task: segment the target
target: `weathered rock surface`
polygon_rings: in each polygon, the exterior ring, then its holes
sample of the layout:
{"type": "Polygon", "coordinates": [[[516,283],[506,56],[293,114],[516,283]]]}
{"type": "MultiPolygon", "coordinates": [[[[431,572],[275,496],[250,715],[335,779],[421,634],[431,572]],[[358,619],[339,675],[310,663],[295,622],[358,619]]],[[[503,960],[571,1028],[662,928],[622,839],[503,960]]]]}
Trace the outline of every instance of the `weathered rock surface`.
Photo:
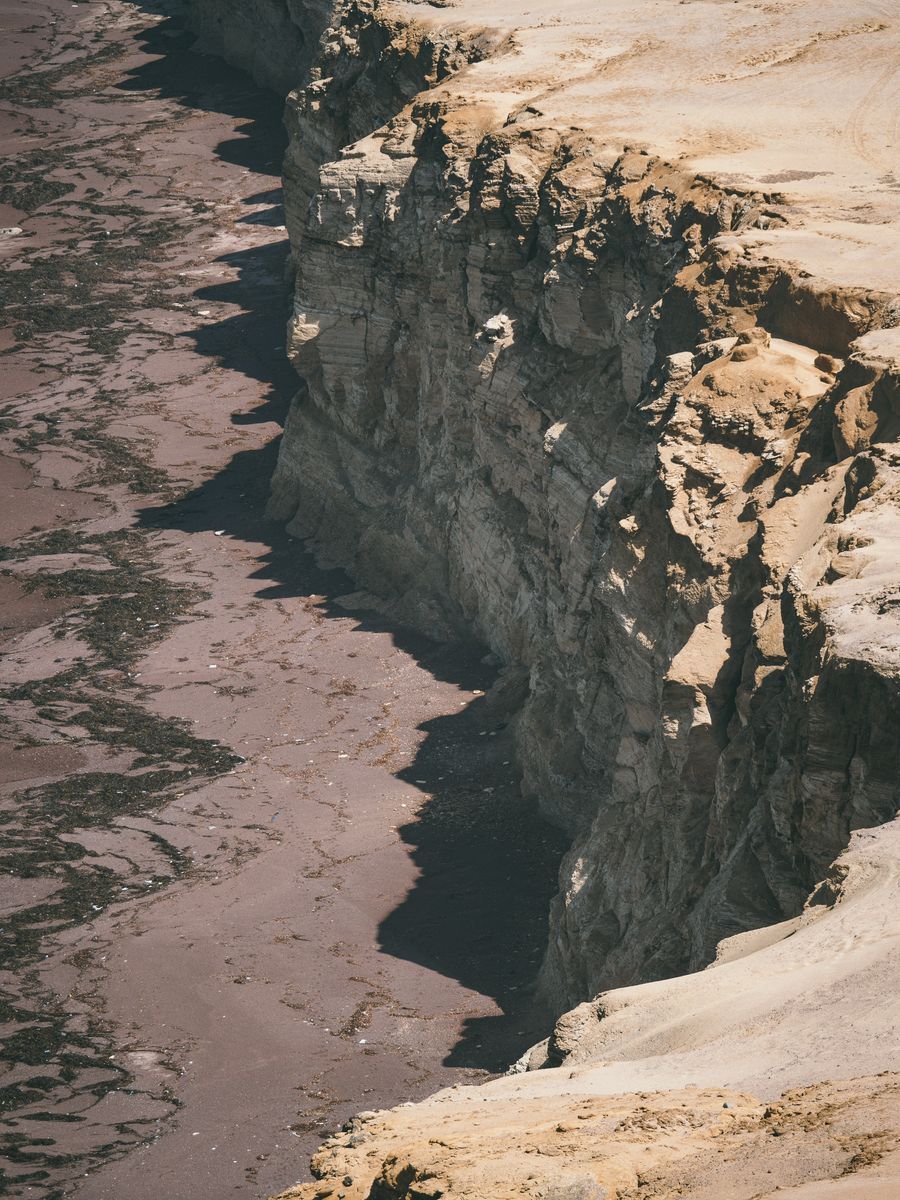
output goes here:
{"type": "MultiPolygon", "coordinates": [[[[854,829],[891,818],[898,796],[896,615],[888,596],[897,490],[898,372],[890,293],[832,286],[757,253],[758,232],[787,225],[791,210],[636,150],[610,149],[592,129],[561,131],[506,91],[478,90],[478,59],[518,57],[493,33],[446,21],[442,32],[405,8],[351,3],[311,55],[308,33],[296,73],[313,79],[288,98],[287,210],[297,274],[289,353],[307,383],[291,411],[271,508],[411,622],[431,632],[474,629],[524,682],[517,737],[523,785],[574,838],[555,908],[543,983],[561,1009],[611,985],[662,976],[709,961],[720,938],[795,913],[854,829]]],[[[229,7],[200,3],[201,12],[217,11],[228,30],[229,7]]],[[[323,16],[314,5],[300,20],[305,31],[323,16]]]]}
{"type": "Polygon", "coordinates": [[[886,1200],[895,1195],[900,1171],[900,1061],[896,1040],[896,984],[900,951],[900,823],[854,836],[851,848],[800,917],[774,929],[739,935],[724,944],[718,961],[704,972],[608,993],[562,1017],[550,1041],[550,1059],[558,1068],[514,1074],[483,1086],[448,1089],[417,1105],[361,1116],[323,1146],[312,1162],[318,1181],[285,1192],[285,1199],[408,1200],[445,1195],[587,1200],[682,1196],[706,1200],[760,1200],[776,1195],[794,1200],[886,1200]]]}
{"type": "Polygon", "coordinates": [[[349,1132],[328,1142],[313,1161],[321,1180],[284,1192],[278,1200],[365,1200],[425,1200],[450,1195],[474,1199],[530,1196],[540,1200],[628,1200],[671,1196],[707,1200],[893,1200],[899,1159],[896,1117],[900,1088],[896,1074],[791,1090],[768,1105],[733,1089],[682,1089],[622,1096],[596,1096],[574,1093],[511,1103],[473,1096],[464,1101],[443,1097],[414,1108],[355,1119],[349,1132]]]}
{"type": "MultiPolygon", "coordinates": [[[[570,3],[548,18],[510,0],[493,8],[463,0],[437,12],[432,5],[347,3],[300,66],[287,105],[286,200],[296,279],[288,352],[305,382],[293,406],[274,482],[271,510],[405,619],[430,632],[475,631],[506,664],[505,695],[518,697],[516,728],[522,786],[571,836],[540,983],[560,1011],[611,988],[628,987],[573,1017],[585,1055],[611,1058],[609,1013],[631,1003],[631,987],[709,964],[721,939],[795,918],[856,830],[891,821],[900,796],[900,510],[900,272],[888,133],[895,105],[896,16],[880,3],[783,5],[570,3]]],[[[674,1174],[655,1192],[631,1166],[560,1195],[671,1194],[674,1174]]],[[[376,1195],[427,1195],[418,1157],[412,1174],[383,1169],[376,1195]]],[[[773,1020],[766,970],[735,977],[721,964],[696,981],[740,977],[773,1020]]],[[[419,1114],[384,1117],[377,1146],[410,1136],[419,1114]]],[[[836,1043],[816,1044],[811,1073],[778,1086],[825,1078],[836,1043]]],[[[727,1026],[709,1083],[729,1082],[726,1048],[744,1035],[727,1026]]],[[[832,947],[838,958],[870,940],[864,920],[832,947]]],[[[678,1013],[693,1012],[695,978],[679,981],[678,1013]]],[[[453,1189],[507,1193],[458,1174],[453,1189]]],[[[786,956],[776,970],[791,968],[796,940],[765,953],[786,956]]],[[[797,992],[826,1006],[812,978],[797,992]]],[[[881,1082],[858,1085],[878,1108],[881,1082]]],[[[359,1171],[341,1149],[337,1174],[359,1171]]],[[[556,1032],[550,1062],[569,1056],[556,1032]]],[[[896,989],[895,959],[880,980],[896,989]]],[[[851,970],[850,998],[866,991],[851,970]]]]}
{"type": "Polygon", "coordinates": [[[200,37],[203,50],[224,58],[253,75],[259,83],[285,94],[310,72],[317,54],[319,39],[334,19],[340,6],[337,0],[252,0],[192,0],[190,10],[193,27],[200,37]]]}

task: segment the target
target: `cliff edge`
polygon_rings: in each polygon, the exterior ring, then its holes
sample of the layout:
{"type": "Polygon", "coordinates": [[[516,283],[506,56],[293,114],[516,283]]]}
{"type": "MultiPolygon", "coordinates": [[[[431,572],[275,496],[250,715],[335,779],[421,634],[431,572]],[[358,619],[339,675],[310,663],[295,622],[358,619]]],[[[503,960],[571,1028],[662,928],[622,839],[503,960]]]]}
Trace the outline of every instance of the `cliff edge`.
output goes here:
{"type": "Polygon", "coordinates": [[[722,944],[718,961],[700,973],[603,994],[561,1018],[549,1042],[536,1048],[522,1068],[552,1064],[555,1069],[521,1071],[483,1086],[448,1089],[419,1104],[360,1116],[324,1145],[312,1162],[318,1181],[284,1192],[284,1199],[405,1200],[450,1195],[505,1198],[526,1195],[548,1200],[635,1200],[650,1197],[744,1200],[887,1200],[895,1195],[900,1172],[900,1076],[896,1051],[896,987],[900,962],[900,823],[859,834],[799,917],[775,928],[744,934],[722,944]]]}
{"type": "Polygon", "coordinates": [[[318,5],[272,0],[237,6],[264,34],[246,34],[231,0],[193,0],[197,26],[212,45],[288,93],[285,194],[295,278],[288,351],[305,383],[294,400],[274,481],[270,512],[354,574],[367,598],[431,634],[476,633],[505,665],[494,703],[515,730],[521,786],[569,836],[539,987],[558,1012],[576,1007],[526,1065],[547,1068],[364,1122],[316,1160],[324,1185],[301,1195],[507,1195],[706,1195],[710,1166],[689,1179],[681,1157],[723,1136],[740,1150],[726,1196],[764,1196],[754,1165],[786,1111],[813,1140],[805,1160],[849,1177],[888,1154],[897,1045],[890,1005],[897,991],[894,818],[900,793],[900,287],[896,145],[898,18],[891,4],[566,1],[550,14],[523,1],[318,5]],[[697,1085],[689,1097],[597,1102],[614,1094],[683,1087],[697,1085]],[[888,1137],[869,1160],[852,1138],[888,1137]],[[551,1111],[566,1135],[542,1150],[551,1111]],[[499,1153],[514,1128],[525,1159],[499,1153]],[[836,1112],[872,1119],[854,1132],[836,1112]],[[491,1115],[480,1143],[472,1110],[491,1115]],[[718,1098],[725,1084],[753,1094],[718,1098]]]}

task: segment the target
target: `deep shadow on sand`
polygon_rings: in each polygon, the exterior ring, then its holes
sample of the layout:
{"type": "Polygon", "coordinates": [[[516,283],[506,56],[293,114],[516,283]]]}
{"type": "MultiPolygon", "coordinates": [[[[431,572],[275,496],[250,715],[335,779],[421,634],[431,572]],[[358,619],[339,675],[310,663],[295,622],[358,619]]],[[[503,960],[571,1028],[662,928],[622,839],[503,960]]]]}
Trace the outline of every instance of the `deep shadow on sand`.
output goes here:
{"type": "MultiPolygon", "coordinates": [[[[507,722],[488,715],[486,702],[479,699],[456,714],[431,719],[419,727],[425,735],[414,761],[396,777],[421,788],[430,798],[400,831],[420,872],[415,887],[379,927],[380,947],[387,955],[421,964],[493,999],[502,1015],[467,1020],[461,1038],[444,1060],[447,1066],[501,1070],[545,1031],[547,1014],[536,1009],[531,990],[545,942],[548,904],[554,890],[563,840],[519,794],[507,722]]],[[[369,612],[353,612],[337,602],[355,586],[342,571],[320,569],[305,547],[263,514],[278,451],[277,439],[263,449],[237,452],[224,469],[178,502],[144,509],[141,523],[147,528],[185,531],[224,530],[226,536],[263,542],[269,549],[259,561],[257,598],[270,601],[314,594],[326,598],[319,611],[345,620],[351,614],[360,630],[389,632],[395,644],[436,677],[467,689],[489,691],[497,670],[484,662],[485,646],[440,644],[369,612]]],[[[288,250],[286,242],[217,259],[239,270],[237,282],[197,289],[196,299],[234,302],[245,310],[241,315],[208,325],[191,335],[197,352],[268,386],[263,405],[231,415],[234,426],[274,420],[282,424],[298,382],[283,353],[287,298],[280,282],[288,250]]],[[[175,16],[141,35],[145,50],[161,57],[131,73],[121,88],[158,93],[192,108],[226,112],[243,119],[240,138],[219,143],[216,154],[249,170],[269,170],[283,152],[279,97],[256,88],[242,73],[194,51],[191,35],[175,16]]],[[[271,190],[252,198],[272,206],[246,219],[281,225],[280,192],[271,190]]]]}

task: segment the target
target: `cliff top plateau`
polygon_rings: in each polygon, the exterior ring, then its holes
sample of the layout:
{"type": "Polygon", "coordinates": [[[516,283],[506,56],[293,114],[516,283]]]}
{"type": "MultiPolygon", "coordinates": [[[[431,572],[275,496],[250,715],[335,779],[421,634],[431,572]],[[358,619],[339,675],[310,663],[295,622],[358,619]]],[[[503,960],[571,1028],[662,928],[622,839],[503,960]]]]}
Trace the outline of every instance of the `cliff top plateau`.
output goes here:
{"type": "Polygon", "coordinates": [[[763,195],[775,214],[789,215],[789,227],[753,231],[751,242],[765,252],[839,285],[894,290],[900,283],[900,251],[896,223],[900,207],[900,172],[897,137],[900,108],[900,18],[896,4],[885,2],[703,0],[563,0],[551,6],[520,0],[441,0],[437,2],[379,4],[380,19],[423,28],[441,39],[457,31],[465,41],[485,40],[485,57],[430,89],[430,101],[444,100],[460,119],[486,132],[500,122],[522,129],[584,130],[613,157],[630,145],[713,179],[721,187],[763,195]]]}

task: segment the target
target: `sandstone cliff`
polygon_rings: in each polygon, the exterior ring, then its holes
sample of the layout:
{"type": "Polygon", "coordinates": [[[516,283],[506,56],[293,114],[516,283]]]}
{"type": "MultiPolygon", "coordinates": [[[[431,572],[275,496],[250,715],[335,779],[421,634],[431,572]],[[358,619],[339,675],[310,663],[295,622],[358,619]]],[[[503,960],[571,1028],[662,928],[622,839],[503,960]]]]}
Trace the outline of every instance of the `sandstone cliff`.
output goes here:
{"type": "MultiPolygon", "coordinates": [[[[721,939],[795,918],[857,829],[880,826],[896,814],[900,789],[900,574],[900,318],[896,188],[886,136],[895,106],[896,16],[883,4],[782,5],[567,3],[549,18],[511,0],[488,12],[484,3],[303,5],[265,0],[255,6],[266,28],[300,30],[296,53],[277,31],[278,54],[261,67],[225,2],[194,0],[200,29],[219,19],[220,48],[287,91],[286,201],[296,280],[288,352],[305,382],[290,412],[270,509],[403,619],[433,634],[473,630],[504,662],[503,699],[515,724],[521,785],[572,838],[552,914],[541,986],[560,1012],[611,988],[657,981],[711,962],[721,939]]],[[[812,1074],[788,1073],[783,1087],[823,1078],[819,1042],[812,1074]]],[[[560,1032],[530,1065],[564,1060],[560,1032]]],[[[575,1023],[620,1011],[605,998],[575,1023]]],[[[610,1056],[604,1034],[589,1055],[610,1056]]],[[[377,1194],[407,1195],[395,1180],[377,1194]]]]}
{"type": "MultiPolygon", "coordinates": [[[[523,682],[517,737],[523,785],[574,838],[553,920],[544,980],[563,1008],[610,984],[662,976],[709,960],[720,937],[795,913],[850,834],[894,815],[898,784],[896,610],[890,602],[891,516],[897,497],[898,372],[890,291],[831,285],[760,250],[767,230],[787,227],[792,209],[750,188],[723,187],[646,153],[601,143],[596,129],[558,129],[525,94],[538,88],[505,30],[426,24],[408,8],[351,3],[317,44],[322,9],[265,2],[258,12],[272,39],[244,36],[226,4],[199,3],[205,30],[217,19],[243,62],[288,45],[282,26],[301,30],[296,80],[313,79],[289,96],[286,200],[297,274],[290,354],[307,384],[291,411],[271,508],[408,620],[431,632],[474,628],[523,682]],[[488,56],[506,63],[520,94],[498,89],[497,71],[481,85],[473,65],[488,56]]],[[[288,66],[276,59],[273,78],[283,82],[288,66]]]]}

